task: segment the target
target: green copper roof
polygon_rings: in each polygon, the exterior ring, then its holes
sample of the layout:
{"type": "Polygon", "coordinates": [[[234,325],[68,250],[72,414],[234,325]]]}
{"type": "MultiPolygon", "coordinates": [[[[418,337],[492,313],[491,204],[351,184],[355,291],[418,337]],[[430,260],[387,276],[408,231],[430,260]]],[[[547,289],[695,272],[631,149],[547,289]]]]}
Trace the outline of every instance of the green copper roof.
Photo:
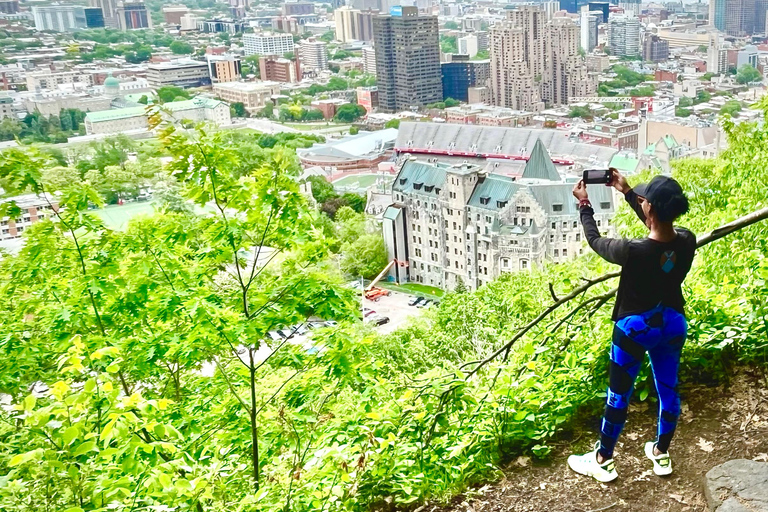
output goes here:
{"type": "Polygon", "coordinates": [[[540,139],[537,139],[524,170],[522,177],[524,179],[540,179],[552,181],[561,181],[561,178],[554,165],[546,149],[540,139]]]}
{"type": "Polygon", "coordinates": [[[503,209],[520,186],[513,182],[511,178],[504,176],[491,174],[478,182],[468,202],[468,206],[497,211],[503,209]]]}
{"type": "MultiPolygon", "coordinates": [[[[128,118],[142,116],[147,114],[147,106],[141,106],[124,108],[95,112],[90,112],[86,115],[86,119],[92,122],[101,122],[128,118]]],[[[173,113],[200,108],[214,108],[223,102],[210,98],[198,97],[193,99],[175,102],[166,103],[158,108],[169,111],[173,113]]],[[[150,110],[154,107],[150,105],[150,110]]]]}
{"type": "Polygon", "coordinates": [[[636,172],[639,161],[639,159],[633,156],[623,155],[617,152],[612,158],[609,164],[610,167],[614,167],[620,171],[630,173],[636,172]]]}
{"type": "Polygon", "coordinates": [[[408,193],[415,192],[420,193],[437,195],[445,180],[446,172],[444,168],[421,162],[415,161],[409,161],[404,164],[393,185],[393,191],[408,193]]]}
{"type": "Polygon", "coordinates": [[[393,206],[389,206],[385,211],[383,217],[385,219],[395,221],[401,210],[400,208],[397,208],[393,206]]]}
{"type": "Polygon", "coordinates": [[[142,116],[146,114],[144,105],[139,107],[133,107],[95,112],[90,112],[86,114],[86,120],[93,122],[100,122],[116,120],[142,116]]]}
{"type": "Polygon", "coordinates": [[[666,135],[663,139],[665,144],[669,150],[670,149],[671,149],[678,146],[679,145],[673,135],[666,135]]]}

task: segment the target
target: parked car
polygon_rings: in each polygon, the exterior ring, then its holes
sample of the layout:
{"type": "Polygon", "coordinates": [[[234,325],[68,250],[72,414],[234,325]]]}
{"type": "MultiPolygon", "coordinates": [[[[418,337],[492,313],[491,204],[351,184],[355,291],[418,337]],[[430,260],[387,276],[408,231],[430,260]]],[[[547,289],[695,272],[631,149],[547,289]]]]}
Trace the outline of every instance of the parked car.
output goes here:
{"type": "Polygon", "coordinates": [[[431,304],[432,302],[430,299],[424,298],[423,299],[420,303],[419,303],[415,305],[419,308],[422,308],[431,304]]]}
{"type": "Polygon", "coordinates": [[[371,315],[376,314],[376,311],[373,310],[368,308],[363,308],[363,316],[366,317],[367,317],[371,315]]]}
{"type": "Polygon", "coordinates": [[[307,333],[308,331],[308,327],[303,324],[299,324],[294,326],[289,330],[294,331],[295,331],[295,333],[299,335],[303,335],[307,333]]]}
{"type": "Polygon", "coordinates": [[[277,331],[283,338],[288,338],[295,335],[293,329],[287,328],[277,331]]]}
{"type": "Polygon", "coordinates": [[[383,296],[390,296],[392,291],[382,289],[380,288],[374,287],[369,290],[365,292],[365,298],[371,300],[378,301],[379,298],[383,296]]]}
{"type": "Polygon", "coordinates": [[[376,315],[369,317],[370,321],[378,326],[388,323],[390,320],[390,318],[382,315],[376,315]]]}
{"type": "Polygon", "coordinates": [[[328,327],[332,327],[338,325],[338,324],[339,323],[334,320],[328,320],[330,321],[325,321],[325,326],[328,327]]]}
{"type": "Polygon", "coordinates": [[[410,306],[413,306],[419,303],[423,298],[418,296],[412,296],[408,302],[409,307],[410,306]]]}
{"type": "Polygon", "coordinates": [[[283,337],[276,331],[269,331],[268,333],[268,337],[273,341],[278,341],[282,339],[283,337]]]}
{"type": "Polygon", "coordinates": [[[323,321],[311,321],[307,323],[307,327],[311,329],[314,329],[326,327],[326,323],[323,321]]]}

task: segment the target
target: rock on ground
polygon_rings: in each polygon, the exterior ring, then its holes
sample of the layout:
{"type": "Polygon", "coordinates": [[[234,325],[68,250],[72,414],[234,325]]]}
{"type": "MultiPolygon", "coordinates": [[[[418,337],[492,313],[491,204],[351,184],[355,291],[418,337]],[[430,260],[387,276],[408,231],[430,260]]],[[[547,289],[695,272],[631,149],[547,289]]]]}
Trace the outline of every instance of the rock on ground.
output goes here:
{"type": "Polygon", "coordinates": [[[768,512],[768,462],[760,462],[744,459],[735,459],[714,467],[705,476],[705,494],[710,512],[768,512]]]}

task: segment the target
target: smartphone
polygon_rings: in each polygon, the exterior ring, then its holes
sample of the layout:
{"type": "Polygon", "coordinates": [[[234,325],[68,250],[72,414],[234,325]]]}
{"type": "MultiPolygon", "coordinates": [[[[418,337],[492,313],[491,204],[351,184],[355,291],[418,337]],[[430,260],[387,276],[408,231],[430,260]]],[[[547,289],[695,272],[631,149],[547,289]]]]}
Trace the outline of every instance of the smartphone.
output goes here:
{"type": "Polygon", "coordinates": [[[583,171],[583,182],[586,184],[607,184],[611,182],[613,177],[612,172],[607,169],[591,169],[583,171]]]}

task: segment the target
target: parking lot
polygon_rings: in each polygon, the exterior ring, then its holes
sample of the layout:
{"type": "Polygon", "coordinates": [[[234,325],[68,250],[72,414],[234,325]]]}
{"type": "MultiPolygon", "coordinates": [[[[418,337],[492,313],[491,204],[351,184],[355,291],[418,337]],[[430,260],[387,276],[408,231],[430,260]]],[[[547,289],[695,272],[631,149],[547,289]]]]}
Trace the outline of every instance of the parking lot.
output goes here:
{"type": "Polygon", "coordinates": [[[374,310],[379,315],[391,318],[389,322],[378,327],[378,331],[385,334],[393,331],[405,323],[409,317],[420,315],[425,309],[414,306],[409,306],[408,302],[413,295],[392,291],[390,296],[381,296],[378,301],[372,301],[367,299],[363,299],[363,307],[374,310]]]}

